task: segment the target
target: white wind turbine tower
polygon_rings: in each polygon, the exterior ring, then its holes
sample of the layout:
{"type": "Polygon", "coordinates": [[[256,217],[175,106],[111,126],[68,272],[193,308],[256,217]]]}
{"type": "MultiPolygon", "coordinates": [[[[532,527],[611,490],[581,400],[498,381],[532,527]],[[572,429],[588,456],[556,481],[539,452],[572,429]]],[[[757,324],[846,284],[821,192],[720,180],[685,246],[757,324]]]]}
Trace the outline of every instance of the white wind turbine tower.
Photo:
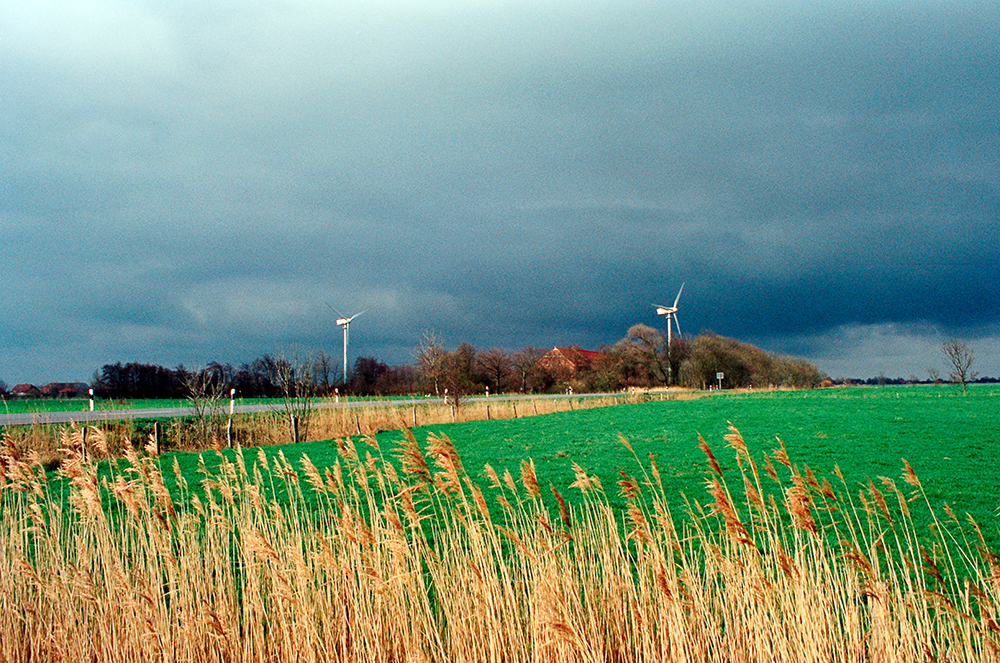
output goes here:
{"type": "Polygon", "coordinates": [[[348,361],[348,346],[349,328],[350,324],[353,320],[367,311],[365,310],[355,314],[353,316],[347,317],[333,309],[340,317],[336,320],[336,324],[343,328],[344,335],[343,346],[343,381],[346,386],[347,381],[348,361]]]}
{"type": "Polygon", "coordinates": [[[685,284],[683,282],[672,306],[655,305],[657,314],[666,316],[667,341],[668,359],[668,385],[670,384],[672,376],[672,365],[670,361],[670,357],[672,341],[672,325],[676,327],[678,336],[681,337],[681,332],[678,319],[677,320],[678,303],[685,284]]]}

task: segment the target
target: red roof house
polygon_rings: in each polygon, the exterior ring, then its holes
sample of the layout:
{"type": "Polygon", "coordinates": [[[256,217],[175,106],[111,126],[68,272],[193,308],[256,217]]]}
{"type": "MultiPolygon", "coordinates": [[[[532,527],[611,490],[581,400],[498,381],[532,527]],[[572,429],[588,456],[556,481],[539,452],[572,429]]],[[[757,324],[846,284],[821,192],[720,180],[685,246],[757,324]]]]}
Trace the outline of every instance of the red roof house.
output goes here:
{"type": "Polygon", "coordinates": [[[11,394],[16,397],[36,397],[41,395],[40,391],[36,386],[26,383],[14,385],[11,391],[11,394]]]}
{"type": "Polygon", "coordinates": [[[598,351],[585,350],[577,346],[560,347],[556,346],[539,359],[538,364],[550,373],[556,374],[561,373],[572,377],[581,371],[589,369],[592,364],[600,355],[598,351]]]}

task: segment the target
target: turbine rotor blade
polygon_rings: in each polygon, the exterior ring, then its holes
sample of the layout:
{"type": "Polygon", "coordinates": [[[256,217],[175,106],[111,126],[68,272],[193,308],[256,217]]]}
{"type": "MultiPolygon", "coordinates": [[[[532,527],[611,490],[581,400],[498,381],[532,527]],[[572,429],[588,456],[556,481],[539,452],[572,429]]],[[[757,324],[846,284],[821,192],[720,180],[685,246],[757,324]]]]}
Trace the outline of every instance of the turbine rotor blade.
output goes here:
{"type": "Polygon", "coordinates": [[[679,299],[683,290],[685,283],[682,283],[682,285],[678,292],[673,305],[673,306],[675,310],[678,304],[679,300],[679,299]]]}
{"type": "Polygon", "coordinates": [[[676,312],[675,312],[672,317],[673,317],[674,323],[677,330],[677,334],[679,338],[681,336],[681,332],[676,312]]]}

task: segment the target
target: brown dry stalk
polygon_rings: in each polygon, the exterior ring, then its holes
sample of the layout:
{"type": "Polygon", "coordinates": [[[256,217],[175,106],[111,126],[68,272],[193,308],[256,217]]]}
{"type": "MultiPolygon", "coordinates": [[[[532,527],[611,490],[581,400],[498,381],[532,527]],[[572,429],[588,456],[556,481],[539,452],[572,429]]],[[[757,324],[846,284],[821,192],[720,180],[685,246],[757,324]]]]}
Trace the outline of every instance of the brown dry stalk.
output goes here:
{"type": "MultiPolygon", "coordinates": [[[[0,449],[0,661],[86,660],[432,662],[635,661],[639,662],[792,661],[1000,661],[1000,557],[988,549],[978,526],[929,539],[915,529],[893,481],[869,482],[861,492],[862,507],[837,493],[820,473],[796,471],[782,448],[774,457],[792,471],[790,487],[762,495],[744,442],[731,439],[742,496],[731,495],[716,460],[707,478],[708,513],[693,502],[685,519],[675,524],[662,490],[643,493],[634,475],[619,472],[624,507],[613,507],[597,479],[575,464],[572,500],[548,485],[557,507],[542,503],[535,464],[525,460],[521,468],[522,493],[511,473],[484,472],[502,512],[463,469],[453,445],[443,437],[430,438],[424,453],[410,434],[392,453],[400,469],[345,442],[334,465],[318,469],[310,460],[226,452],[189,487],[175,464],[176,491],[160,472],[162,460],[131,451],[121,466],[84,457],[69,433],[60,482],[46,478],[29,455],[0,449]],[[822,529],[815,515],[827,502],[844,507],[824,512],[822,529]],[[456,481],[470,500],[452,498],[456,481]],[[433,484],[432,465],[447,477],[433,484]],[[512,506],[504,495],[530,499],[512,506]],[[892,490],[900,500],[884,500],[884,489],[892,490]],[[967,570],[957,573],[953,559],[961,559],[967,570]],[[745,523],[736,505],[750,510],[745,523]]],[[[906,463],[903,480],[916,489],[921,485],[906,463]]],[[[952,512],[948,527],[962,527],[952,512]]]]}
{"type": "Polygon", "coordinates": [[[722,476],[722,470],[714,454],[703,437],[699,433],[698,437],[699,443],[699,447],[705,454],[712,470],[720,477],[722,476]]]}
{"type": "Polygon", "coordinates": [[[521,460],[521,472],[522,484],[529,495],[537,499],[541,498],[541,493],[538,482],[537,476],[533,459],[527,461],[521,460]]]}

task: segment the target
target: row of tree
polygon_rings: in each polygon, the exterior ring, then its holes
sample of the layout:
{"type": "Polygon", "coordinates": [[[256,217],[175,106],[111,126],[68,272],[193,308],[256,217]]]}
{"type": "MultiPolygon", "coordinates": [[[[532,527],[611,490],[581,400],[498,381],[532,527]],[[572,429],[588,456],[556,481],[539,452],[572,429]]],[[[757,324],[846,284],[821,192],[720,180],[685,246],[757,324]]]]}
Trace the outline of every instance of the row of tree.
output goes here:
{"type": "MultiPolygon", "coordinates": [[[[357,357],[345,383],[334,358],[322,351],[305,355],[267,354],[237,367],[227,363],[212,362],[194,371],[181,365],[173,368],[135,362],[107,364],[95,373],[91,385],[99,397],[116,399],[169,398],[199,401],[220,399],[234,388],[240,397],[307,398],[338,393],[365,396],[377,395],[388,396],[420,393],[447,396],[491,392],[611,391],[672,385],[703,389],[716,383],[721,372],[725,388],[778,386],[808,389],[829,382],[829,378],[808,361],[766,351],[751,344],[708,332],[692,338],[676,338],[669,343],[661,331],[645,325],[634,325],[623,339],[596,352],[569,349],[576,362],[548,362],[545,349],[530,346],[511,352],[496,347],[480,350],[466,342],[449,351],[434,333],[425,333],[415,352],[413,365],[388,365],[373,357],[357,357]]],[[[948,340],[942,348],[953,382],[963,385],[976,380],[973,351],[960,341],[948,340]]],[[[8,390],[0,381],[0,396],[8,390]]]]}
{"type": "Polygon", "coordinates": [[[480,350],[466,342],[449,351],[434,333],[426,333],[415,351],[413,365],[388,365],[373,357],[357,357],[345,383],[335,360],[323,351],[306,355],[266,354],[238,366],[214,361],[196,370],[181,365],[174,368],[136,362],[107,364],[95,372],[91,385],[98,397],[116,399],[188,399],[217,398],[233,389],[243,398],[281,398],[297,391],[320,397],[336,393],[366,396],[422,393],[443,396],[490,392],[613,391],[622,389],[680,385],[702,389],[714,383],[717,372],[725,372],[725,386],[780,385],[794,387],[813,387],[827,378],[809,362],[763,351],[752,345],[709,333],[690,339],[674,339],[668,347],[664,334],[650,327],[637,324],[618,342],[595,353],[577,353],[581,360],[575,365],[555,365],[543,361],[547,351],[534,345],[511,352],[496,347],[480,350]]]}
{"type": "Polygon", "coordinates": [[[188,399],[193,391],[210,391],[235,389],[242,398],[277,398],[287,394],[293,385],[321,396],[340,391],[355,393],[366,393],[406,384],[413,369],[389,367],[371,358],[359,358],[347,384],[343,383],[335,361],[323,351],[304,355],[267,354],[236,367],[228,363],[210,362],[205,367],[191,370],[182,365],[172,368],[138,362],[107,364],[94,373],[92,384],[96,395],[103,398],[122,399],[163,398],[188,399]]]}
{"type": "Polygon", "coordinates": [[[424,391],[441,395],[447,389],[450,394],[517,391],[536,392],[573,389],[577,391],[614,391],[622,389],[678,385],[694,388],[703,388],[716,383],[716,374],[724,373],[726,387],[772,386],[815,387],[829,379],[808,361],[767,352],[753,345],[711,333],[704,333],[692,339],[673,339],[669,346],[662,332],[645,325],[634,325],[626,337],[596,353],[576,354],[580,361],[576,364],[552,365],[542,361],[546,351],[535,347],[528,347],[509,353],[497,347],[478,352],[473,346],[463,343],[449,353],[432,333],[425,336],[416,353],[418,371],[424,391]]]}

